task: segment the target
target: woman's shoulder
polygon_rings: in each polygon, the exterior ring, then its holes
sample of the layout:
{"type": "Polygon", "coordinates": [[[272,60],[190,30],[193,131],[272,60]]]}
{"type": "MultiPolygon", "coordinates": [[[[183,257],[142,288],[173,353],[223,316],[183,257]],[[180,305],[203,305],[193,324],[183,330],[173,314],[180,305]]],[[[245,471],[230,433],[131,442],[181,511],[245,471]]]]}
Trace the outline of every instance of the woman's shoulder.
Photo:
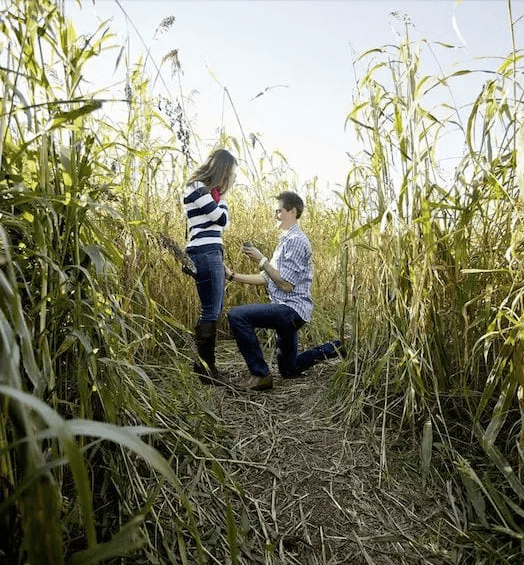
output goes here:
{"type": "Polygon", "coordinates": [[[199,181],[194,182],[186,186],[185,199],[189,198],[193,200],[198,198],[206,194],[210,194],[209,190],[203,182],[199,181]]]}
{"type": "Polygon", "coordinates": [[[200,191],[204,192],[209,191],[209,190],[205,184],[201,181],[200,180],[196,180],[186,185],[186,189],[190,192],[195,191],[200,191]]]}

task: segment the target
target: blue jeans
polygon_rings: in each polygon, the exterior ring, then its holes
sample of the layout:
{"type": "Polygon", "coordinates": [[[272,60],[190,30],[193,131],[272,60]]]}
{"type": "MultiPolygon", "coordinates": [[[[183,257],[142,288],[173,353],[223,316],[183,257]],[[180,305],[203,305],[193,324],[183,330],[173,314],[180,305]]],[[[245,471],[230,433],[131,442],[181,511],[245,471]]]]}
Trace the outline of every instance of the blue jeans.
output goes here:
{"type": "Polygon", "coordinates": [[[196,279],[197,289],[201,304],[201,315],[199,321],[200,324],[217,321],[223,309],[224,303],[225,277],[225,270],[223,262],[223,250],[215,250],[204,252],[194,252],[190,248],[186,251],[195,264],[197,271],[197,277],[196,279]]]}
{"type": "Polygon", "coordinates": [[[341,345],[339,342],[327,343],[297,355],[298,339],[297,331],[306,323],[291,307],[280,304],[250,304],[236,307],[230,310],[228,314],[229,323],[239,349],[252,375],[262,377],[269,374],[269,367],[265,361],[255,332],[256,328],[276,329],[278,350],[277,359],[280,374],[284,378],[297,376],[318,361],[336,355],[335,346],[341,345]]]}

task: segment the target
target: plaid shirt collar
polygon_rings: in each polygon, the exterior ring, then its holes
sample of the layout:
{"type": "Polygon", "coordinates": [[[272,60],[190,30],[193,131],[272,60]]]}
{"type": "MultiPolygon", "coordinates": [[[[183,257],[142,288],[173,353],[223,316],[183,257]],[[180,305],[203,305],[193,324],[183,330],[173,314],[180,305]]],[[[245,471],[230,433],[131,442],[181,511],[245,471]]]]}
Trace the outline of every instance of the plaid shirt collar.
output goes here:
{"type": "Polygon", "coordinates": [[[295,223],[286,230],[285,230],[280,234],[279,239],[279,243],[283,242],[286,237],[298,229],[300,229],[298,223],[295,223]]]}

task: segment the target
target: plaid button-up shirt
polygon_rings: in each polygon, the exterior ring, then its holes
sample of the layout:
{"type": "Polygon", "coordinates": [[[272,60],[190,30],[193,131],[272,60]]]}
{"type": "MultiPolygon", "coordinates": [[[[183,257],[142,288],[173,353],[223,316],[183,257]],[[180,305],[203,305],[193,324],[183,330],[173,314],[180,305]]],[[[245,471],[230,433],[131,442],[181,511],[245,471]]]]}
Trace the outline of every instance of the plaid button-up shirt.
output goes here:
{"type": "Polygon", "coordinates": [[[294,285],[293,289],[289,294],[283,291],[264,273],[268,282],[268,293],[272,303],[284,304],[294,309],[301,318],[306,322],[310,320],[313,307],[313,302],[311,298],[311,284],[313,276],[312,253],[310,241],[301,229],[298,224],[294,224],[282,235],[270,262],[279,271],[280,277],[294,285]]]}

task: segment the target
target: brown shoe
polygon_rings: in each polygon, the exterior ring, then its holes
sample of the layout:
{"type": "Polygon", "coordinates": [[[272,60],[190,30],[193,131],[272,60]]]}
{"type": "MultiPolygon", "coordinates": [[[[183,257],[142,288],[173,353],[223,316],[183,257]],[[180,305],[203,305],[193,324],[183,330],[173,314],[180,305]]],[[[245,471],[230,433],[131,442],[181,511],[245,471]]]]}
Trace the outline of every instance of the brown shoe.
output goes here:
{"type": "Polygon", "coordinates": [[[271,374],[263,377],[258,377],[254,376],[242,383],[237,386],[240,388],[246,390],[259,391],[268,390],[273,388],[273,378],[271,374]]]}

